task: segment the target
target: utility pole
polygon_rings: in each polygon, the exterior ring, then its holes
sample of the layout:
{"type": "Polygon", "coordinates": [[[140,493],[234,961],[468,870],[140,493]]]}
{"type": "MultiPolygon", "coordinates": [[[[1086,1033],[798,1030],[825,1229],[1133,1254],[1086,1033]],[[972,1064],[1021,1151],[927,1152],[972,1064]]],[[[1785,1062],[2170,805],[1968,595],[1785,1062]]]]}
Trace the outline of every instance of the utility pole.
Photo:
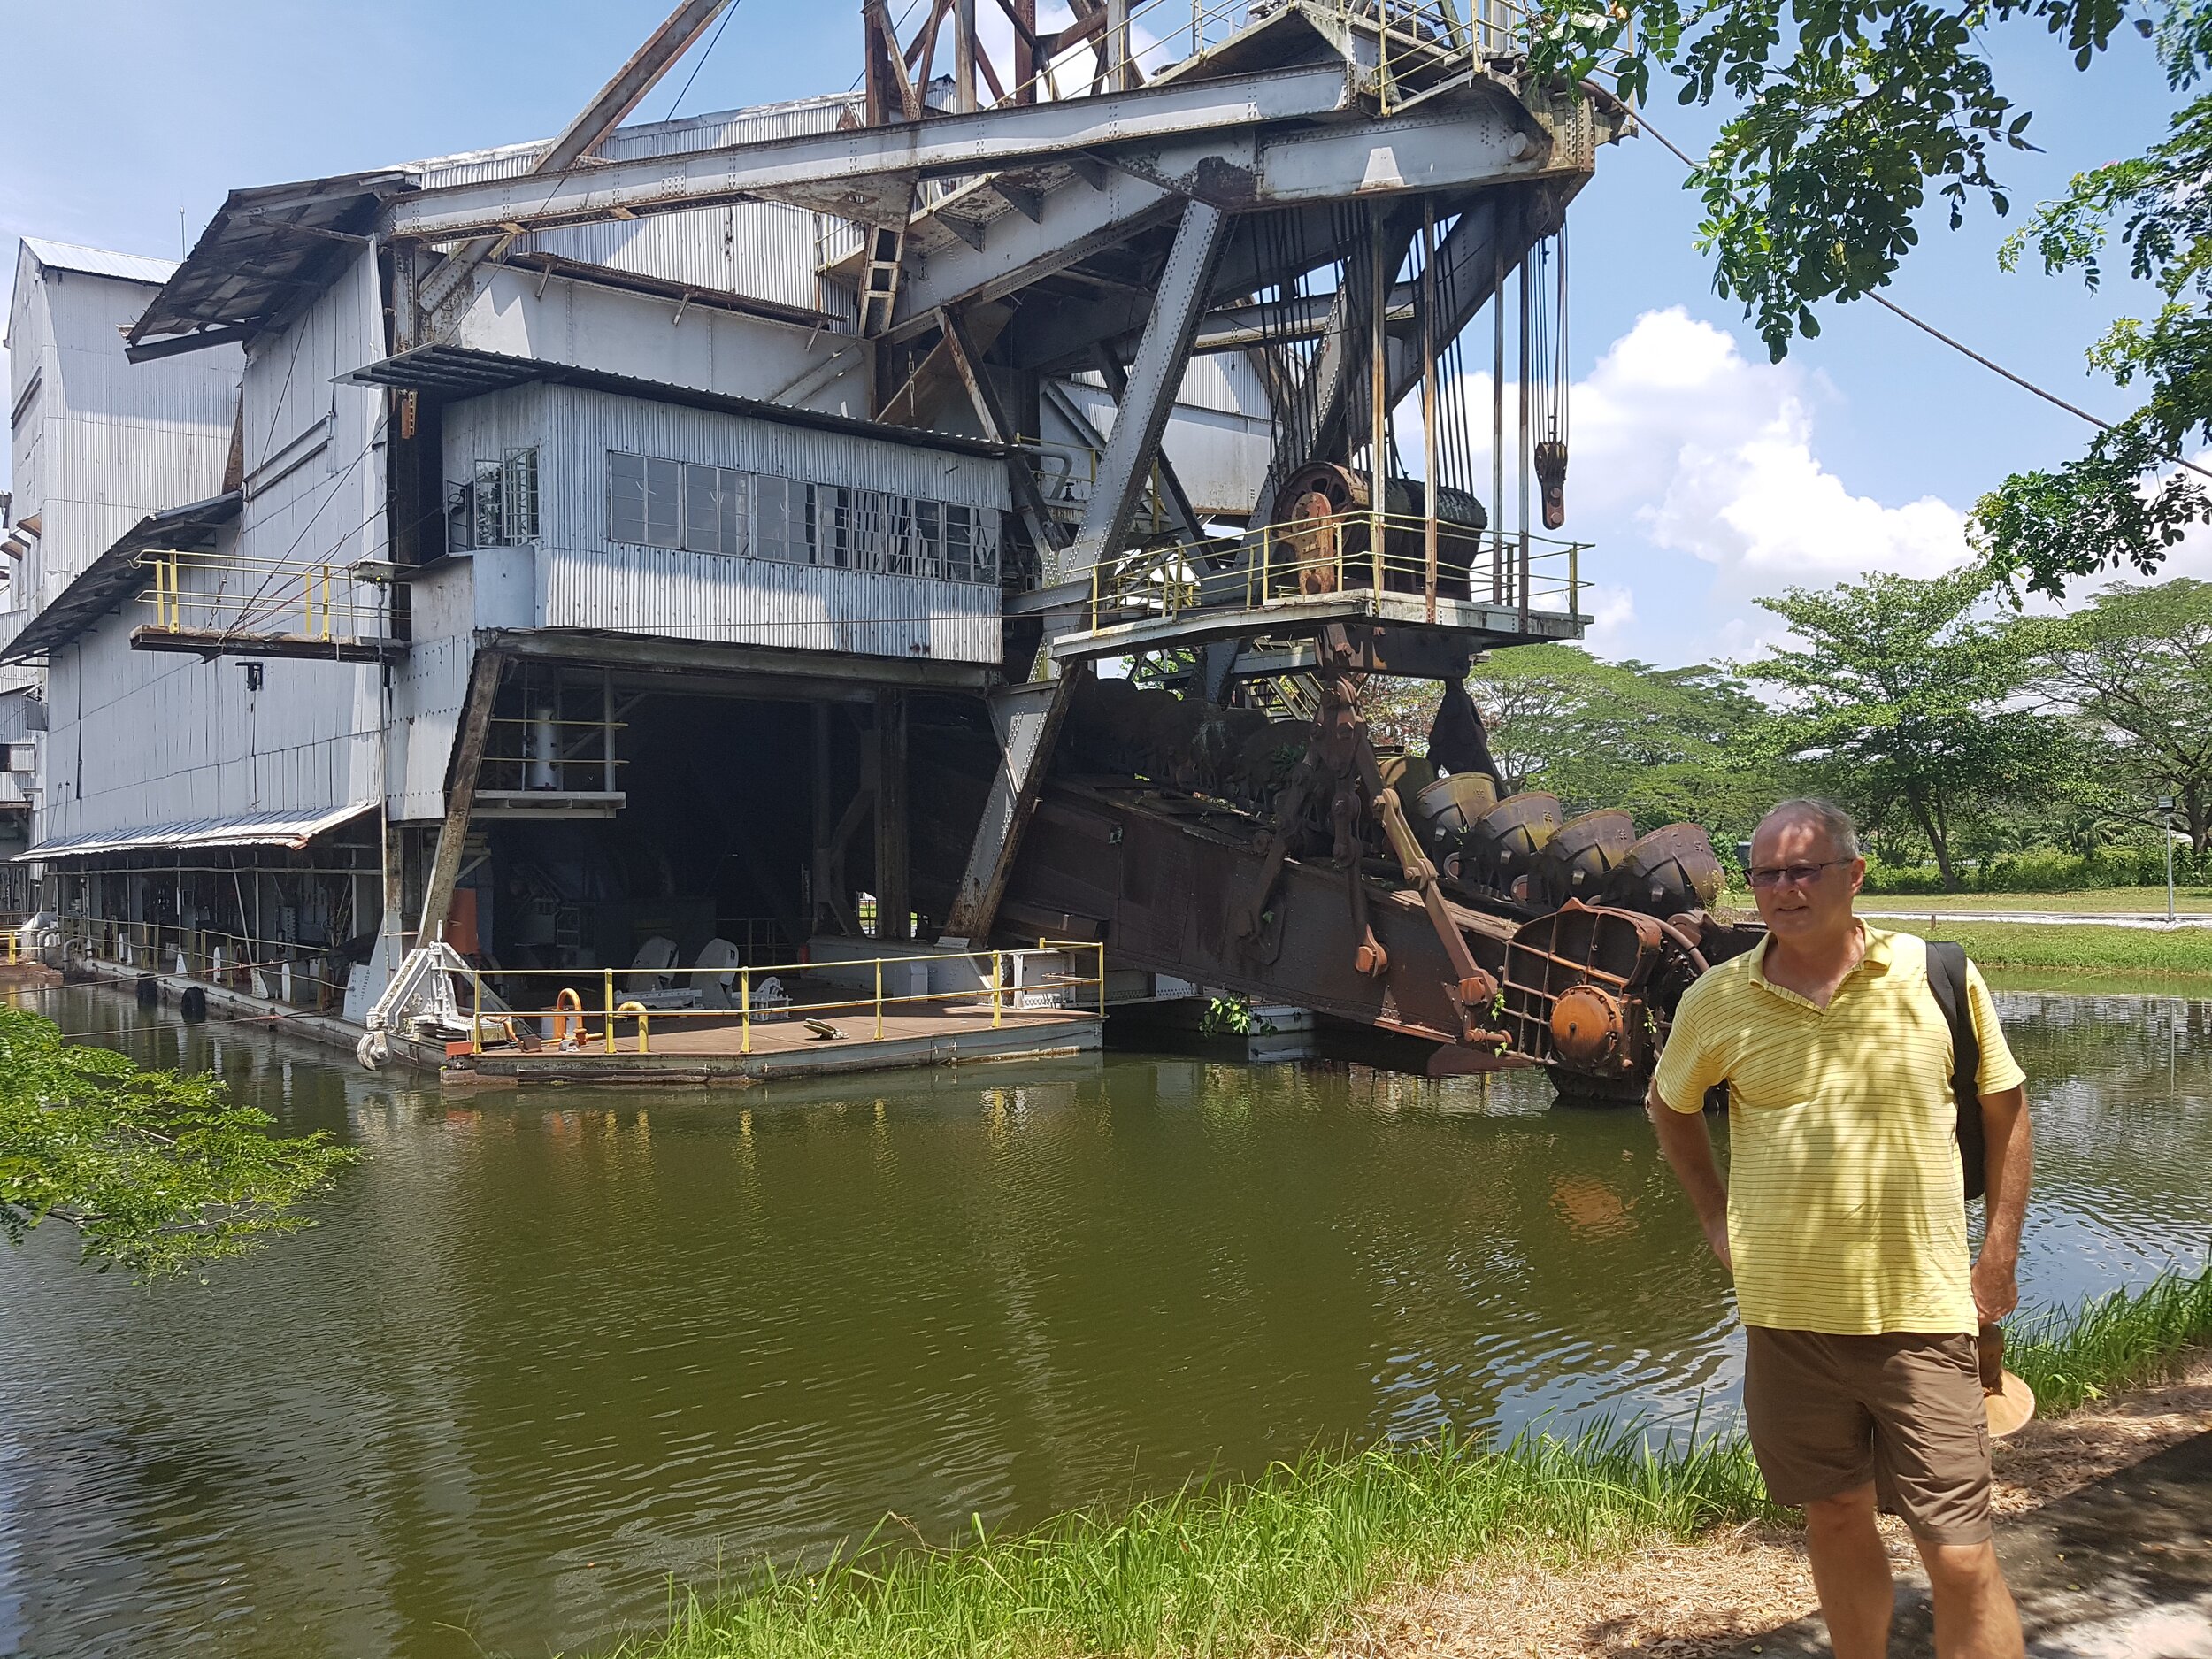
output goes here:
{"type": "Polygon", "coordinates": [[[2173,833],[2171,818],[2175,803],[2172,796],[2160,796],[2157,802],[2162,835],[2164,843],[2166,886],[2168,901],[2167,919],[2170,926],[2177,921],[2173,864],[2173,833]]]}

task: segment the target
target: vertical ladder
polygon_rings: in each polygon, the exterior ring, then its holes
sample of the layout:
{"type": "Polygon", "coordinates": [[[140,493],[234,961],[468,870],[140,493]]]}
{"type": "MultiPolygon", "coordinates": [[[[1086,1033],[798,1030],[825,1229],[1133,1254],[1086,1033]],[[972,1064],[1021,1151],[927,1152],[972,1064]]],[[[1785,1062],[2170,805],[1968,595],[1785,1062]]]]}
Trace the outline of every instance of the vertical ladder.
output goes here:
{"type": "Polygon", "coordinates": [[[886,334],[892,324],[900,282],[906,229],[905,225],[877,226],[869,227],[867,256],[860,292],[860,332],[864,337],[875,338],[886,334]]]}

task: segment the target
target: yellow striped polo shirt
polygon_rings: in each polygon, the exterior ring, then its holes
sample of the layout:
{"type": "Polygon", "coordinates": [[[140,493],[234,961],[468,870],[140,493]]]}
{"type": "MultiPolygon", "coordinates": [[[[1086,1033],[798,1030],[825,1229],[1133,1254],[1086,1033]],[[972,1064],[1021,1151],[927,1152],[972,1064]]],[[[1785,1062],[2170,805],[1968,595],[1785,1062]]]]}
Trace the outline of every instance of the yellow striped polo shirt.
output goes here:
{"type": "MultiPolygon", "coordinates": [[[[1705,973],[1682,998],[1654,1079],[1658,1096],[1675,1111],[1695,1113],[1713,1084],[1730,1083],[1729,1234],[1740,1317],[1747,1325],[1842,1334],[1970,1333],[1976,1328],[1947,1025],[1928,984],[1925,941],[1862,925],[1867,949],[1824,1010],[1763,976],[1768,942],[1705,973]]],[[[2023,1083],[1980,972],[1968,964],[1969,1004],[1981,1050],[1978,1089],[1987,1095],[2023,1083]]]]}

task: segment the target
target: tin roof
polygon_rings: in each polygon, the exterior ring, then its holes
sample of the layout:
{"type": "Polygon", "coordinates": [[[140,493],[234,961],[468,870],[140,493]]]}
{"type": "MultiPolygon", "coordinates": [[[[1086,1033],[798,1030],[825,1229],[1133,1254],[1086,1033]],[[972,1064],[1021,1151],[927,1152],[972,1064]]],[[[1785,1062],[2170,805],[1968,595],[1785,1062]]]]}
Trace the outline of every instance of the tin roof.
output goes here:
{"type": "Polygon", "coordinates": [[[175,261],[111,251],[28,236],[21,238],[22,246],[44,267],[99,275],[156,286],[165,284],[179,266],[175,261]]]}
{"type": "Polygon", "coordinates": [[[140,553],[157,547],[211,549],[219,528],[241,511],[242,492],[232,491],[223,495],[148,515],[90,562],[56,598],[27,622],[16,637],[0,649],[0,663],[19,664],[40,656],[75,638],[87,626],[142,588],[149,575],[138,561],[140,553]]]}
{"type": "Polygon", "coordinates": [[[317,812],[265,812],[226,818],[213,818],[178,821],[120,831],[109,830],[44,842],[14,856],[17,863],[86,856],[159,848],[278,847],[300,851],[314,839],[376,810],[375,801],[365,801],[317,812]]]}
{"type": "Polygon", "coordinates": [[[233,192],[132,330],[128,340],[134,346],[153,338],[191,336],[212,344],[278,320],[303,299],[326,286],[342,265],[368,242],[380,202],[414,186],[408,175],[392,169],[233,192]]]}

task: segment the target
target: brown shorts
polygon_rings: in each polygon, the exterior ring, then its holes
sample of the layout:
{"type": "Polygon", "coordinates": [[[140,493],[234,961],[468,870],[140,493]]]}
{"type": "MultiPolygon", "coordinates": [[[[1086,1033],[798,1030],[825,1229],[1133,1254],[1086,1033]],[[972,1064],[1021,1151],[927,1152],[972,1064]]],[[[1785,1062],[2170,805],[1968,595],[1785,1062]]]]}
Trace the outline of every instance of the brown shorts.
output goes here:
{"type": "Polygon", "coordinates": [[[1875,1482],[1881,1508],[1900,1515],[1918,1540],[1937,1544],[1975,1544],[1991,1540],[1991,1470],[1987,1426],[1973,1336],[1905,1333],[1844,1335],[1749,1326],[1743,1400],[1753,1450],[1770,1495],[1778,1503],[1801,1507],[1875,1482]]]}

